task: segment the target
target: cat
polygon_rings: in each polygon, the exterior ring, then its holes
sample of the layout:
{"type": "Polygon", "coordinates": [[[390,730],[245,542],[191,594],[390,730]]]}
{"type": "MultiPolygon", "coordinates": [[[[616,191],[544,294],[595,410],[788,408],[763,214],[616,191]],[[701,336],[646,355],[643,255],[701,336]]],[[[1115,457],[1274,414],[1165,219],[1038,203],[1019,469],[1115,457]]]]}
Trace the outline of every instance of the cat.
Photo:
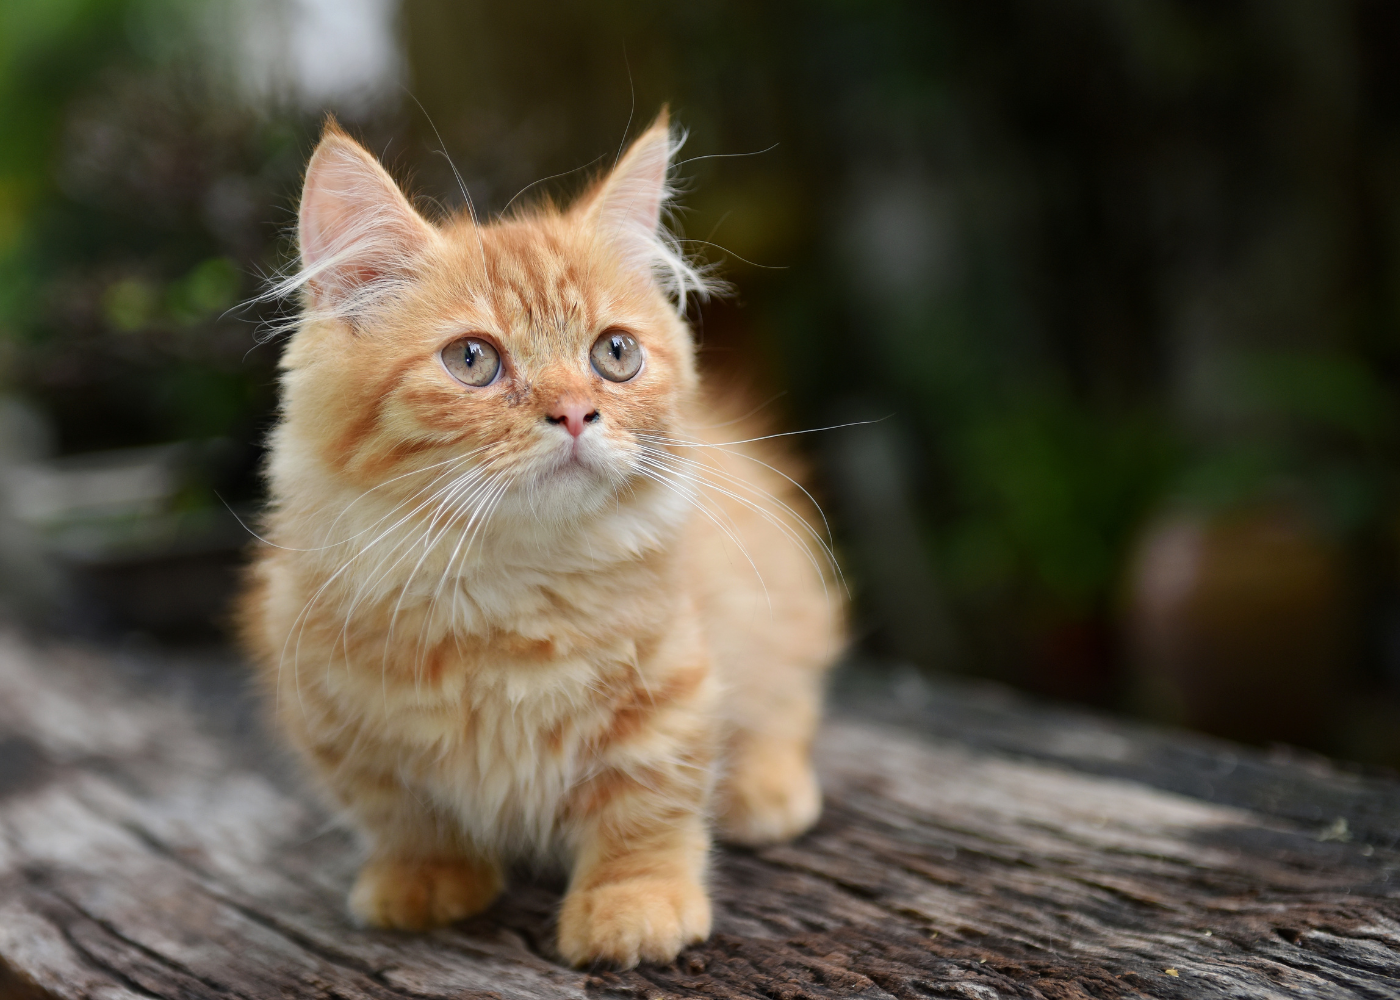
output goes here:
{"type": "Polygon", "coordinates": [[[707,870],[713,834],[750,846],[792,838],[816,822],[821,796],[810,758],[826,670],[843,645],[836,571],[786,456],[702,384],[684,305],[707,285],[662,224],[677,137],[665,113],[567,210],[547,202],[482,225],[469,213],[430,223],[371,155],[329,119],[307,167],[297,220],[301,268],[272,292],[300,296],[300,312],[281,361],[281,412],[269,441],[267,522],[240,601],[240,632],[285,734],[366,842],[367,856],[348,899],[352,915],[364,924],[417,930],[479,914],[499,895],[512,861],[556,858],[570,874],[558,919],[557,952],[572,965],[665,962],[711,933],[707,870]]]}

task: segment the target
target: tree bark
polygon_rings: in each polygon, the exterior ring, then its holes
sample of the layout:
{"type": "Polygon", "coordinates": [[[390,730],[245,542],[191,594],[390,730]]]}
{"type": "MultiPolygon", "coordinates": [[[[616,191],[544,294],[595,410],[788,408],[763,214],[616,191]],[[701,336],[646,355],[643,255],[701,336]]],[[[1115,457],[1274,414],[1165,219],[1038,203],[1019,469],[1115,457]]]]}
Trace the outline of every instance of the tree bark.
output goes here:
{"type": "Polygon", "coordinates": [[[818,828],[791,844],[755,851],[720,850],[714,864],[715,934],[671,964],[622,972],[567,969],[552,951],[560,883],[519,872],[501,902],[482,917],[424,935],[359,930],[345,917],[344,900],[357,859],[353,844],[270,746],[230,661],[140,667],[60,647],[41,649],[0,638],[0,998],[122,998],[755,997],[976,998],[1045,997],[1397,997],[1400,986],[1400,854],[1395,851],[1400,782],[1346,774],[1319,760],[1275,758],[1228,744],[1022,704],[1009,696],[906,678],[844,686],[817,749],[828,801],[818,828]]]}

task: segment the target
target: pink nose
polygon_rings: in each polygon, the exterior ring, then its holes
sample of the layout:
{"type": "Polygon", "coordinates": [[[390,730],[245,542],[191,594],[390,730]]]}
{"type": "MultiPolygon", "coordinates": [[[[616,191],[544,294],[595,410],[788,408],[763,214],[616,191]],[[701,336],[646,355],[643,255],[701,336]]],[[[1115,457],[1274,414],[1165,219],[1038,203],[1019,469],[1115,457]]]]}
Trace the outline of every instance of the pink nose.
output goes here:
{"type": "Polygon", "coordinates": [[[586,424],[600,420],[600,414],[594,407],[591,401],[567,398],[556,402],[546,415],[546,419],[550,423],[564,426],[572,436],[576,438],[581,435],[586,424]]]}

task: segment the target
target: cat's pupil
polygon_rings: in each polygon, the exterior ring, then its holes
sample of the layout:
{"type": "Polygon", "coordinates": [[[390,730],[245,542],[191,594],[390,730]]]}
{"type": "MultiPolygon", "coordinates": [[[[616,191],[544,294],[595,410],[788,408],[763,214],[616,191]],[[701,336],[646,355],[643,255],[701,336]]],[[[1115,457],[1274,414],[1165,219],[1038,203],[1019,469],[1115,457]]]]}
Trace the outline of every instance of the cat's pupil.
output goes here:
{"type": "Polygon", "coordinates": [[[611,352],[616,360],[620,360],[624,347],[623,341],[621,337],[615,336],[611,340],[611,352]]]}

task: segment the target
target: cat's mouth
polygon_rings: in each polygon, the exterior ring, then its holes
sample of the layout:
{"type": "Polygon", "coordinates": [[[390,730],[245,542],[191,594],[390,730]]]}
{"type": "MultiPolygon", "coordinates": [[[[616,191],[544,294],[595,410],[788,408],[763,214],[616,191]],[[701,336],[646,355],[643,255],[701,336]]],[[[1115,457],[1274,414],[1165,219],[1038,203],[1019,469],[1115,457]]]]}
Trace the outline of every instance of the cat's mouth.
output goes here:
{"type": "Polygon", "coordinates": [[[604,471],[595,444],[580,437],[563,444],[555,453],[552,460],[544,471],[546,477],[561,476],[572,478],[583,475],[596,476],[604,471]]]}

